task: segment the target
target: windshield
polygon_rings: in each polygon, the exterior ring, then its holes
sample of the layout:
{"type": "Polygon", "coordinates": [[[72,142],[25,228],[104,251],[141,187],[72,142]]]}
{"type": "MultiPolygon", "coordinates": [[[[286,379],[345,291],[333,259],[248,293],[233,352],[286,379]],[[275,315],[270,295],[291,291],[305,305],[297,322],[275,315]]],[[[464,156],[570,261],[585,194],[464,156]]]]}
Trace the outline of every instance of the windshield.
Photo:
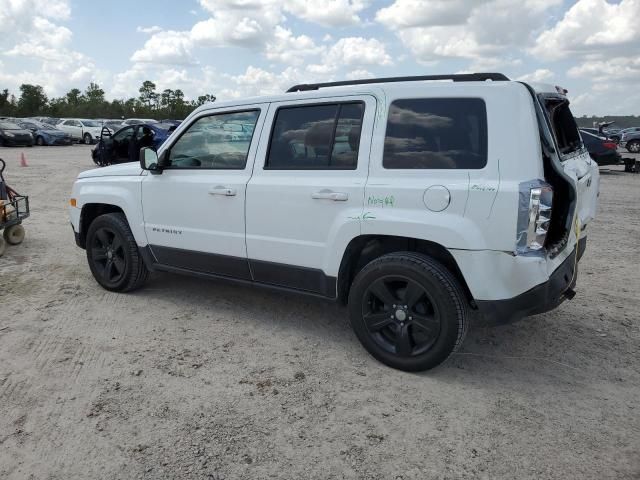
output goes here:
{"type": "Polygon", "coordinates": [[[12,123],[6,122],[0,122],[0,129],[7,130],[18,130],[21,128],[17,125],[12,123]]]}
{"type": "Polygon", "coordinates": [[[545,108],[548,123],[553,133],[559,153],[564,156],[583,149],[583,143],[574,117],[569,107],[569,102],[565,97],[553,96],[551,97],[542,97],[542,101],[545,108]]]}
{"type": "Polygon", "coordinates": [[[82,120],[83,125],[87,127],[100,127],[102,126],[99,122],[92,120],[82,120]]]}

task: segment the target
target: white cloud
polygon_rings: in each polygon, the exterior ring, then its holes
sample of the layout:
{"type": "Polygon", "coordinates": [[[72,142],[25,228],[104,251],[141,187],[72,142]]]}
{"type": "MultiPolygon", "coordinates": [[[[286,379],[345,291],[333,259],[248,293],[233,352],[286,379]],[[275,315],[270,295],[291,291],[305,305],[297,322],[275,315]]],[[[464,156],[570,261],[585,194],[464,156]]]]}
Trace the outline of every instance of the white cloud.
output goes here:
{"type": "Polygon", "coordinates": [[[324,48],[316,45],[312,38],[306,35],[294,36],[291,30],[286,29],[280,26],[276,26],[273,39],[266,44],[265,55],[267,59],[284,63],[297,65],[302,64],[306,57],[320,54],[324,48]]]}
{"type": "Polygon", "coordinates": [[[496,56],[502,56],[511,49],[525,47],[535,40],[534,32],[542,28],[546,19],[546,12],[549,8],[560,5],[562,0],[479,0],[472,2],[460,0],[397,0],[390,6],[379,10],[375,18],[378,22],[396,32],[401,41],[414,55],[420,61],[426,63],[445,58],[460,58],[476,60],[477,63],[491,63],[486,59],[496,56]]]}
{"type": "MultiPolygon", "coordinates": [[[[447,25],[459,25],[465,22],[469,15],[470,7],[469,1],[461,0],[396,0],[388,7],[380,9],[376,14],[376,20],[389,28],[398,29],[414,27],[442,26],[447,25]]],[[[477,0],[477,4],[488,1],[489,0],[477,0]]]]}
{"type": "Polygon", "coordinates": [[[603,60],[590,60],[569,69],[567,75],[572,78],[589,78],[596,83],[628,82],[636,85],[640,80],[640,57],[631,57],[633,58],[623,57],[611,58],[603,60]]]}
{"type": "Polygon", "coordinates": [[[548,69],[538,69],[533,72],[523,75],[517,78],[518,80],[528,82],[534,82],[543,83],[548,81],[554,78],[554,73],[548,69]]]}
{"type": "Polygon", "coordinates": [[[145,27],[139,26],[136,28],[136,32],[141,33],[148,34],[152,34],[157,33],[162,31],[161,27],[157,26],[145,27]]]}
{"type": "Polygon", "coordinates": [[[637,27],[637,22],[640,17],[640,0],[622,0],[618,3],[610,3],[605,0],[578,0],[565,14],[562,20],[557,23],[554,27],[543,32],[538,37],[532,53],[542,58],[553,60],[578,55],[595,55],[601,57],[611,52],[618,54],[625,52],[637,56],[640,46],[640,31],[637,27]]]}
{"type": "Polygon", "coordinates": [[[332,69],[336,70],[342,67],[371,65],[388,66],[393,64],[391,57],[386,51],[385,45],[377,39],[373,38],[366,39],[361,37],[347,37],[339,40],[328,50],[323,59],[323,64],[327,65],[332,69]]]}
{"type": "Polygon", "coordinates": [[[38,66],[30,71],[16,71],[0,73],[0,82],[15,91],[21,83],[32,83],[41,84],[49,96],[62,94],[72,87],[68,82],[88,83],[94,80],[105,78],[105,72],[97,68],[92,59],[71,49],[72,33],[70,29],[58,23],[69,19],[71,14],[70,2],[66,0],[0,0],[0,45],[5,56],[13,59],[12,64],[19,58],[31,62],[36,61],[38,66]]]}
{"type": "Polygon", "coordinates": [[[184,65],[196,63],[192,53],[193,44],[188,34],[184,32],[170,31],[163,31],[152,35],[145,43],[143,48],[134,52],[131,58],[132,62],[148,63],[165,64],[184,65]]]}
{"type": "Polygon", "coordinates": [[[335,27],[346,26],[360,23],[361,19],[359,13],[368,6],[368,2],[363,0],[325,0],[321,2],[312,2],[308,0],[283,0],[283,6],[284,10],[289,13],[304,20],[322,25],[328,27],[335,27]]]}

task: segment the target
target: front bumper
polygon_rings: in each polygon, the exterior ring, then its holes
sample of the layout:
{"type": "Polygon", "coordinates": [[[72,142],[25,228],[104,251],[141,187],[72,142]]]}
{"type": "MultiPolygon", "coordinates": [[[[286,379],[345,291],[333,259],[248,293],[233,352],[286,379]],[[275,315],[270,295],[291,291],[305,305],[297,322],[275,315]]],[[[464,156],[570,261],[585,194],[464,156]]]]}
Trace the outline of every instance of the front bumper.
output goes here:
{"type": "Polygon", "coordinates": [[[4,143],[8,146],[31,146],[35,143],[33,137],[21,136],[17,136],[13,137],[4,137],[4,143]]]}
{"type": "Polygon", "coordinates": [[[48,144],[51,145],[70,145],[73,143],[71,137],[51,137],[49,140],[48,144]]]}
{"type": "Polygon", "coordinates": [[[572,298],[574,294],[573,289],[576,283],[578,262],[586,249],[586,237],[579,240],[578,245],[574,250],[552,274],[546,282],[542,283],[523,293],[512,298],[503,300],[476,301],[478,309],[477,322],[483,325],[498,325],[510,323],[528,316],[544,313],[554,309],[560,305],[564,300],[572,298]]]}

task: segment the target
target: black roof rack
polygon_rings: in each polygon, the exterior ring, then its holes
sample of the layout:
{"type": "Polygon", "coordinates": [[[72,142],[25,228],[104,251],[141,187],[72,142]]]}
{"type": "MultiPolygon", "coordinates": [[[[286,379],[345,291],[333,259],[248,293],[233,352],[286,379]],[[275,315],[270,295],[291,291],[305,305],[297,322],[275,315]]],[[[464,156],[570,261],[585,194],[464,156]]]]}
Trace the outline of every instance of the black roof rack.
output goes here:
{"type": "Polygon", "coordinates": [[[287,93],[316,90],[320,88],[329,87],[357,85],[366,84],[389,83],[399,82],[420,81],[451,80],[455,82],[488,81],[509,81],[510,79],[501,73],[472,73],[468,74],[455,74],[415,76],[376,78],[365,79],[311,84],[302,84],[296,85],[287,90],[287,93]]]}

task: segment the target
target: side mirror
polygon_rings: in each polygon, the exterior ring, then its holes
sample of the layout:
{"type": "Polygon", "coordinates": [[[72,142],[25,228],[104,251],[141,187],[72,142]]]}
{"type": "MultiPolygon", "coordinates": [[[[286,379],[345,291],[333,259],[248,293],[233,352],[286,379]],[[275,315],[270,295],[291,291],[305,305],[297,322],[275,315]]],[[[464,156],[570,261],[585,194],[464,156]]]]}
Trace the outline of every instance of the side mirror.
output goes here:
{"type": "Polygon", "coordinates": [[[140,165],[142,169],[147,170],[153,173],[162,173],[162,169],[160,166],[158,157],[157,152],[153,149],[149,147],[144,147],[140,149],[139,157],[140,165]]]}

